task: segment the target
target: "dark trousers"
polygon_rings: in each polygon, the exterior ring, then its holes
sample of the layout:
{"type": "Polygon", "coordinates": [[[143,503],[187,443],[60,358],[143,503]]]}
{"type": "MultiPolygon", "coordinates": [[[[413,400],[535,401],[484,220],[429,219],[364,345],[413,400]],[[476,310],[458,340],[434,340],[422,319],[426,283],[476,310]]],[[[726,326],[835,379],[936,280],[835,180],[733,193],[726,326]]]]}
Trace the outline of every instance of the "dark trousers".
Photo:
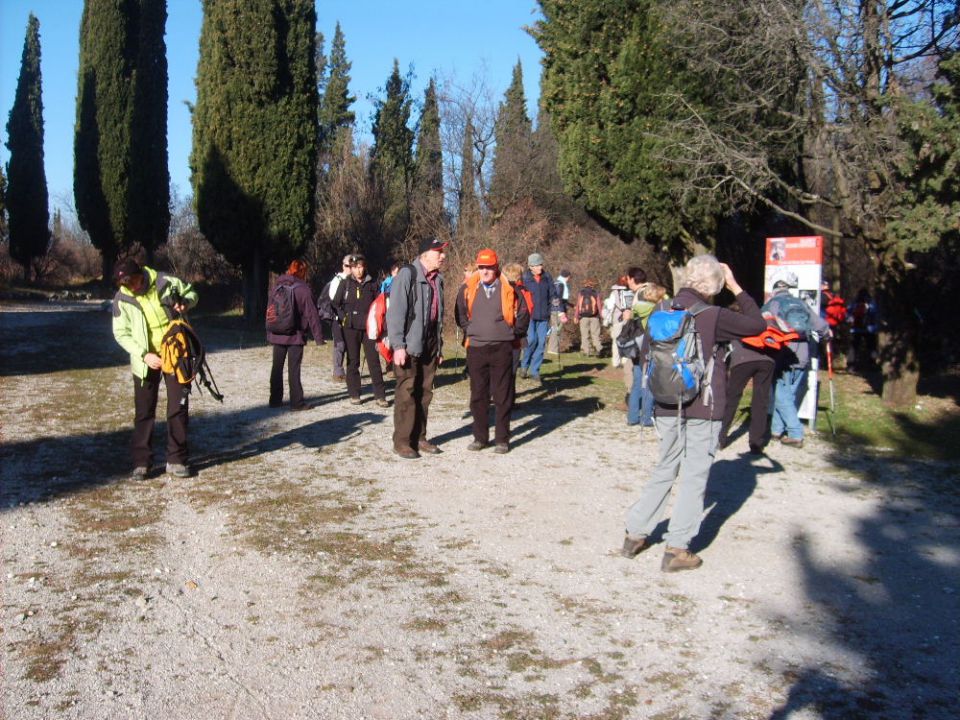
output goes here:
{"type": "Polygon", "coordinates": [[[281,405],[283,397],[283,370],[285,362],[288,358],[288,381],[290,393],[290,406],[297,407],[304,404],[304,394],[301,381],[301,368],[304,349],[304,345],[288,345],[274,344],[270,381],[270,392],[269,401],[272,406],[281,405]]]}
{"type": "Polygon", "coordinates": [[[337,377],[343,377],[345,372],[343,368],[346,350],[343,328],[337,320],[333,320],[331,327],[331,333],[333,340],[333,374],[337,377]]]}
{"type": "Polygon", "coordinates": [[[730,369],[727,381],[727,391],[725,412],[720,432],[719,443],[721,447],[726,446],[728,432],[738,409],[739,403],[747,383],[752,377],[753,381],[753,391],[750,410],[749,443],[753,446],[762,447],[766,444],[769,404],[775,364],[768,361],[749,361],[734,366],[730,369]]]}
{"type": "Polygon", "coordinates": [[[131,450],[134,467],[152,467],[152,440],[161,376],[166,386],[167,400],[166,428],[167,436],[166,463],[186,464],[188,457],[187,436],[189,409],[189,385],[181,385],[173,374],[163,374],[158,370],[149,370],[144,381],[134,377],[134,393],[135,413],[134,430],[131,442],[131,450]]]}
{"type": "Polygon", "coordinates": [[[495,443],[508,443],[510,436],[510,421],[515,398],[513,367],[513,343],[504,342],[475,347],[471,346],[467,348],[466,359],[470,380],[470,408],[473,420],[473,435],[475,440],[485,443],[489,441],[488,407],[491,397],[495,408],[495,443]]]}
{"type": "Polygon", "coordinates": [[[346,357],[347,367],[346,374],[348,391],[351,398],[359,398],[361,389],[360,356],[361,346],[365,354],[368,369],[373,387],[374,396],[378,399],[386,399],[385,388],[380,363],[375,341],[368,338],[365,331],[351,328],[343,327],[342,331],[346,346],[346,357]]]}
{"type": "Polygon", "coordinates": [[[394,366],[395,383],[394,404],[394,431],[393,440],[395,448],[417,448],[421,440],[426,440],[426,431],[429,405],[432,399],[434,380],[438,364],[436,350],[423,354],[431,360],[425,361],[418,357],[408,356],[406,367],[394,366]]]}

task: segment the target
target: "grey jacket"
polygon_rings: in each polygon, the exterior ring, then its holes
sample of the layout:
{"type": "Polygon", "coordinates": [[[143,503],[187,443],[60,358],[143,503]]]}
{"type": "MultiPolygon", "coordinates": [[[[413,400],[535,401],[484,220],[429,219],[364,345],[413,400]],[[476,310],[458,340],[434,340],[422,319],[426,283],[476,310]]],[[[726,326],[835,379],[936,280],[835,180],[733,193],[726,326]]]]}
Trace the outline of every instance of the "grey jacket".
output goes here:
{"type": "MultiPolygon", "coordinates": [[[[424,351],[424,339],[428,333],[429,316],[432,290],[419,259],[408,265],[402,267],[395,277],[391,287],[389,308],[386,315],[387,333],[391,348],[395,349],[405,348],[410,355],[420,357],[424,351]]],[[[442,355],[442,324],[444,308],[443,276],[438,273],[435,280],[438,294],[438,314],[436,331],[438,347],[438,354],[442,355]]]]}

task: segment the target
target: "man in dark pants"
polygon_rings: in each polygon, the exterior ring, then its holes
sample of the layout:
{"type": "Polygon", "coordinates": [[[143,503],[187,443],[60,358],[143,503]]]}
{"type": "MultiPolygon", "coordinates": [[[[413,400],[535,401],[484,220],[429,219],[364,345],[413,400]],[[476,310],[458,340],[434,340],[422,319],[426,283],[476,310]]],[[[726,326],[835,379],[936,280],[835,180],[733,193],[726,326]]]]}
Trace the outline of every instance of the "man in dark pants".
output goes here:
{"type": "Polygon", "coordinates": [[[491,396],[495,407],[495,452],[502,454],[509,451],[509,428],[515,393],[513,370],[513,351],[520,338],[525,336],[529,322],[529,313],[525,302],[512,284],[501,277],[497,255],[492,249],[483,249],[477,256],[477,273],[469,277],[461,287],[457,298],[457,316],[466,334],[466,361],[469,372],[471,390],[470,407],[473,419],[473,441],[467,448],[472,451],[482,450],[489,445],[488,407],[491,396]]]}
{"type": "Polygon", "coordinates": [[[426,238],[420,244],[418,258],[412,263],[401,268],[395,277],[391,288],[390,303],[387,313],[387,336],[394,353],[394,373],[395,377],[393,450],[396,454],[405,459],[416,459],[422,453],[435,454],[440,452],[439,448],[427,441],[427,421],[435,374],[442,357],[443,280],[439,271],[445,256],[446,243],[436,238],[426,238]]]}
{"type": "Polygon", "coordinates": [[[747,383],[753,379],[749,432],[749,451],[753,454],[761,454],[767,441],[768,411],[775,366],[774,358],[764,352],[751,348],[737,339],[730,342],[731,350],[730,365],[727,383],[727,392],[726,405],[718,443],[722,449],[729,444],[728,433],[738,409],[739,403],[747,383]]]}
{"type": "Polygon", "coordinates": [[[175,374],[162,372],[161,343],[171,318],[195,306],[199,297],[192,286],[177,278],[141,265],[128,257],[115,268],[115,280],[119,288],[112,301],[112,327],[115,340],[129,354],[134,383],[135,422],[131,450],[134,465],[133,480],[143,480],[149,475],[152,463],[152,439],[160,382],[165,383],[167,394],[167,439],[166,472],[177,477],[189,477],[187,434],[189,407],[189,385],[181,385],[175,374]]]}
{"type": "Polygon", "coordinates": [[[285,361],[287,362],[290,400],[290,410],[299,411],[311,409],[304,401],[304,395],[301,380],[301,367],[307,331],[312,334],[317,345],[325,345],[318,313],[310,288],[306,282],[308,267],[302,260],[293,260],[286,273],[278,278],[275,286],[287,286],[292,294],[296,312],[297,326],[290,334],[279,334],[267,331],[267,340],[273,346],[272,363],[270,379],[269,402],[270,407],[281,408],[283,396],[283,372],[285,361]]]}

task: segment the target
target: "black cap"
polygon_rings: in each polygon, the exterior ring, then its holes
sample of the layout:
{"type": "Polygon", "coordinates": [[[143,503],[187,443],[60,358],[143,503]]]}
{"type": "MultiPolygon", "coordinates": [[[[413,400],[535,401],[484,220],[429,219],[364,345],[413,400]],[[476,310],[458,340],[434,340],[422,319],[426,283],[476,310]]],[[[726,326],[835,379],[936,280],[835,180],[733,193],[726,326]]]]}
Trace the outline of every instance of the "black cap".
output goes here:
{"type": "Polygon", "coordinates": [[[118,263],[115,268],[114,275],[115,282],[120,285],[126,285],[133,276],[141,275],[143,271],[142,267],[138,262],[131,258],[127,258],[118,263]]]}
{"type": "Polygon", "coordinates": [[[448,243],[434,237],[426,238],[420,241],[419,250],[420,254],[433,250],[440,251],[447,247],[448,243]]]}

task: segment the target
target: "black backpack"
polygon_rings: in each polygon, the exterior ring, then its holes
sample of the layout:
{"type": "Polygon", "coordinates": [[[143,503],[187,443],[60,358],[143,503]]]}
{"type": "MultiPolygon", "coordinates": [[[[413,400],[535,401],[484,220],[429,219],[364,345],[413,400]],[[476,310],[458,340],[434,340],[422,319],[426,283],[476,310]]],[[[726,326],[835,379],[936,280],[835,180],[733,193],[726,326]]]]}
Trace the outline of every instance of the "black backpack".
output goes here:
{"type": "Polygon", "coordinates": [[[578,301],[579,316],[583,318],[590,317],[599,317],[600,303],[598,293],[594,290],[590,288],[585,288],[580,290],[578,301]]]}
{"type": "Polygon", "coordinates": [[[332,322],[337,320],[337,312],[333,305],[330,295],[330,291],[333,280],[332,279],[323,286],[317,300],[317,309],[320,320],[324,322],[332,322]]]}
{"type": "Polygon", "coordinates": [[[299,322],[296,303],[294,296],[294,285],[285,283],[277,283],[272,290],[267,305],[265,327],[268,332],[279,335],[294,335],[299,328],[299,322]]]}

